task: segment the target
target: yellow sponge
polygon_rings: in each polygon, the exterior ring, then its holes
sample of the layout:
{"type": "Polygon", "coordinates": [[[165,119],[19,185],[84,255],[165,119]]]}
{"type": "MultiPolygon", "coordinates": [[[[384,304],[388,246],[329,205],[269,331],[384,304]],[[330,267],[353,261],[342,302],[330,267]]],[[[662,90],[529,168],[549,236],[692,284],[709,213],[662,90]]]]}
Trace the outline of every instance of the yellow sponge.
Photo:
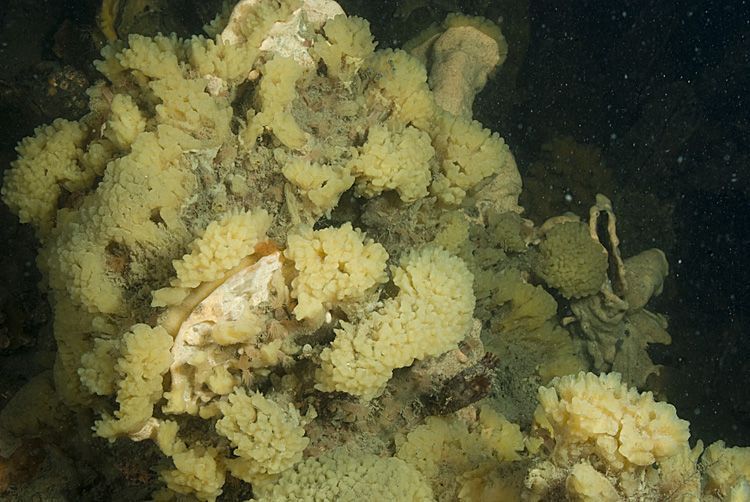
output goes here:
{"type": "Polygon", "coordinates": [[[358,324],[342,323],[331,346],[321,353],[322,367],[317,373],[317,388],[324,391],[342,391],[368,399],[375,397],[382,391],[395,369],[411,365],[415,360],[439,355],[456,347],[466,334],[471,323],[475,300],[472,288],[473,277],[462,260],[437,247],[427,247],[422,250],[409,253],[393,272],[393,282],[399,289],[398,295],[384,302],[382,307],[358,324]]]}

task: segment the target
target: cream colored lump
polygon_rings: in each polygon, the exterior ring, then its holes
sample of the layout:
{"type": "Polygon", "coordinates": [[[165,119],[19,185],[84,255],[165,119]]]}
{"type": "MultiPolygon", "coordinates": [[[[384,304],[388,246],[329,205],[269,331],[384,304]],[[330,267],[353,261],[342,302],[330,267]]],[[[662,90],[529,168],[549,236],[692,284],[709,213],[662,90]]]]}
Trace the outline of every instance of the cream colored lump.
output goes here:
{"type": "MultiPolygon", "coordinates": [[[[700,476],[695,477],[698,450],[687,447],[687,423],[678,419],[673,408],[625,385],[616,374],[568,376],[541,387],[534,428],[524,432],[492,408],[470,406],[446,417],[423,417],[414,395],[464,370],[474,370],[484,351],[478,334],[467,337],[474,324],[475,287],[489,289],[489,275],[473,279],[480,260],[506,257],[499,248],[475,257],[469,248],[472,225],[483,225],[487,206],[497,213],[513,212],[516,227],[521,179],[504,139],[470,118],[472,99],[508,49],[498,29],[488,22],[462,16],[451,17],[432,39],[439,54],[429,76],[439,93],[430,90],[427,68],[418,57],[397,48],[377,51],[366,20],[346,16],[329,0],[243,0],[209,25],[210,37],[132,36],[104,48],[96,66],[105,79],[89,88],[90,112],[78,121],[56,120],[18,144],[18,158],[5,175],[1,197],[22,222],[32,224],[41,242],[39,260],[54,307],[55,368],[29,383],[0,415],[0,446],[5,447],[5,431],[25,435],[31,427],[56,424],[62,409],[97,414],[93,433],[109,440],[153,441],[163,454],[156,501],[180,494],[211,502],[241,481],[224,486],[229,476],[250,484],[258,500],[495,500],[542,499],[563,489],[575,500],[635,500],[643,494],[701,493],[700,476]],[[363,435],[357,450],[344,450],[350,430],[325,421],[347,410],[361,417],[352,427],[371,427],[382,414],[391,413],[386,439],[377,438],[385,429],[363,435]],[[472,40],[495,51],[489,60],[475,61],[472,40]],[[58,401],[40,403],[37,390],[51,397],[53,383],[58,401]],[[414,229],[398,227],[401,219],[415,221],[414,229]],[[319,418],[315,409],[321,402],[329,409],[319,418]]],[[[705,498],[740,500],[748,491],[747,451],[716,444],[707,450],[705,498]]],[[[605,279],[597,266],[583,286],[569,278],[558,248],[549,244],[539,272],[566,296],[593,295],[605,279]]],[[[572,342],[564,328],[554,325],[555,302],[550,295],[542,315],[508,314],[520,324],[540,318],[575,360],[572,342]]],[[[517,231],[508,253],[524,253],[534,238],[517,231]]],[[[525,285],[522,272],[509,268],[504,274],[525,285]]],[[[498,307],[517,308],[498,293],[498,307]]]]}
{"type": "Polygon", "coordinates": [[[357,324],[342,323],[331,346],[321,353],[322,366],[317,376],[319,382],[317,388],[326,391],[338,390],[369,398],[379,394],[395,369],[410,365],[414,360],[441,354],[455,347],[469,329],[474,305],[472,277],[461,260],[451,256],[441,248],[427,248],[423,251],[410,253],[393,272],[393,282],[399,289],[399,294],[384,303],[382,307],[357,324]],[[451,310],[446,309],[445,305],[451,305],[451,310]]]}

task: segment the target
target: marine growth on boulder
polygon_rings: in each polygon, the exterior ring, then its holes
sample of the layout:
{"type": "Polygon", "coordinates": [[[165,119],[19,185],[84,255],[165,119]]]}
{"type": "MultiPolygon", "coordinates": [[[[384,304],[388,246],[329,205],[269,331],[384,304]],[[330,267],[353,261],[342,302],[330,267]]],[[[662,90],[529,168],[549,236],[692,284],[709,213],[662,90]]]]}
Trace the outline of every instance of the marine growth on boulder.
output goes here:
{"type": "Polygon", "coordinates": [[[98,440],[152,443],[159,456],[153,498],[163,501],[181,495],[208,501],[252,493],[253,500],[521,500],[735,500],[748,490],[749,450],[711,445],[698,472],[701,443],[690,449],[688,423],[642,388],[658,370],[645,352],[649,343],[669,343],[665,318],[644,309],[652,296],[658,294],[669,268],[662,252],[653,249],[624,260],[620,257],[613,209],[605,196],[596,199],[588,222],[565,214],[536,226],[518,204],[522,183],[513,155],[502,137],[471,118],[474,97],[503,62],[509,49],[499,27],[487,20],[455,14],[402,49],[377,50],[367,20],[348,16],[331,0],[242,0],[193,37],[131,35],[106,45],[96,66],[103,78],[89,89],[89,112],[78,121],[58,119],[22,141],[2,186],[2,199],[40,238],[39,264],[54,308],[57,351],[53,370],[31,380],[0,414],[0,453],[9,456],[22,438],[42,434],[69,413],[86,419],[98,440]]]}

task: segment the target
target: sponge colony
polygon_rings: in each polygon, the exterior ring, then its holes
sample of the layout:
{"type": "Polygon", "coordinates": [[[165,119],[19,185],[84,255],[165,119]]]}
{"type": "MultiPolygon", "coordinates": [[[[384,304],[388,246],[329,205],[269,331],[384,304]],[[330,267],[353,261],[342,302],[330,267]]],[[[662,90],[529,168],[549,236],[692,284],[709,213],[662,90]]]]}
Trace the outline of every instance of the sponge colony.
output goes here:
{"type": "Polygon", "coordinates": [[[579,298],[591,295],[598,292],[605,280],[608,263],[606,251],[603,246],[591,238],[586,225],[582,223],[569,221],[554,225],[547,233],[544,240],[539,244],[539,253],[535,262],[534,270],[548,285],[557,289],[565,298],[579,298]]]}

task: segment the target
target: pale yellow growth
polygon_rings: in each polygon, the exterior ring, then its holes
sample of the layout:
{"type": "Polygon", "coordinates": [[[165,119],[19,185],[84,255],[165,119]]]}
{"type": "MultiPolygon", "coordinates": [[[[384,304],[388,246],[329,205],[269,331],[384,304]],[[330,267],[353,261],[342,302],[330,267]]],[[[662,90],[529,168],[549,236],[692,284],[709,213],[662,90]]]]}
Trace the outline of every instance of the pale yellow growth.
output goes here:
{"type": "Polygon", "coordinates": [[[612,484],[605,475],[599,472],[586,462],[579,462],[573,466],[566,480],[566,489],[571,500],[575,502],[618,502],[622,499],[612,484]]]}
{"type": "Polygon", "coordinates": [[[591,238],[587,226],[581,222],[572,221],[555,224],[547,233],[544,240],[539,244],[539,253],[533,270],[550,286],[559,290],[561,294],[567,298],[579,298],[595,294],[600,290],[607,277],[608,262],[607,253],[603,246],[598,242],[591,238]]]}
{"type": "Polygon", "coordinates": [[[441,248],[427,247],[422,250],[409,253],[393,271],[393,282],[399,289],[397,296],[385,301],[382,307],[355,325],[342,322],[330,347],[321,352],[321,368],[316,372],[317,388],[327,392],[342,391],[367,399],[372,399],[381,393],[395,369],[408,366],[418,359],[439,355],[452,349],[463,339],[470,326],[475,302],[472,287],[473,277],[462,260],[449,254],[441,248]]]}
{"type": "MultiPolygon", "coordinates": [[[[164,101],[157,105],[157,122],[167,122],[183,129],[177,129],[164,124],[157,125],[154,131],[144,132],[148,123],[130,96],[116,93],[110,101],[104,101],[98,88],[92,90],[92,106],[109,106],[107,121],[102,129],[105,138],[92,141],[78,164],[62,161],[60,146],[55,146],[55,170],[70,168],[76,175],[59,177],[51,189],[60,194],[59,185],[71,192],[87,190],[93,179],[107,168],[95,194],[86,198],[80,208],[59,210],[56,222],[59,228],[56,237],[44,254],[45,267],[50,270],[50,286],[67,294],[86,311],[121,314],[125,308],[120,274],[124,265],[135,276],[146,272],[138,261],[140,253],[176,246],[187,234],[178,214],[193,177],[176,164],[182,151],[199,147],[206,138],[227,133],[231,110],[227,103],[218,100],[214,103],[202,90],[203,82],[183,80],[181,70],[167,71],[159,65],[176,59],[177,43],[173,38],[157,37],[152,40],[137,36],[132,38],[132,47],[118,52],[112,47],[112,60],[126,62],[145,84],[149,76],[172,79],[154,82],[156,93],[164,101]],[[129,148],[130,153],[109,163],[117,150],[125,151],[129,148]],[[189,131],[197,140],[184,133],[189,131]]],[[[47,214],[51,214],[57,202],[56,195],[48,201],[47,214]]],[[[35,170],[46,169],[43,159],[35,159],[35,170]]],[[[14,190],[10,176],[6,182],[6,190],[14,190]]],[[[33,178],[44,181],[38,171],[33,178]]]]}
{"type": "Polygon", "coordinates": [[[338,203],[340,196],[353,185],[354,179],[348,167],[336,166],[307,161],[300,158],[293,158],[283,166],[282,172],[287,180],[295,186],[304,198],[308,210],[316,217],[329,213],[338,203]]]}
{"type": "Polygon", "coordinates": [[[492,452],[497,460],[501,462],[522,460],[518,452],[524,451],[524,437],[518,425],[509,421],[501,414],[497,412],[488,405],[483,405],[480,409],[480,416],[478,432],[481,437],[492,452]]]}
{"type": "Polygon", "coordinates": [[[501,315],[496,318],[497,328],[502,332],[509,332],[518,333],[535,331],[544,326],[548,321],[554,317],[557,311],[557,302],[543,287],[530,284],[524,280],[523,275],[518,269],[507,269],[491,276],[497,288],[492,300],[499,306],[508,305],[501,315]]]}
{"type": "Polygon", "coordinates": [[[332,227],[314,231],[309,227],[301,227],[296,232],[289,235],[285,256],[293,261],[298,274],[292,281],[292,297],[296,298],[297,304],[293,311],[297,320],[309,320],[315,324],[322,323],[325,312],[337,304],[357,302],[365,297],[374,287],[387,281],[385,268],[388,255],[384,248],[370,239],[366,239],[365,234],[360,229],[353,229],[351,223],[346,223],[337,229],[332,227]]]}
{"type": "Polygon", "coordinates": [[[629,311],[633,311],[645,307],[652,297],[661,295],[665,279],[669,272],[669,265],[665,255],[660,249],[652,248],[624,260],[625,276],[626,287],[623,298],[628,304],[629,311]]]}
{"type": "Polygon", "coordinates": [[[58,394],[67,405],[73,407],[91,404],[91,394],[83,385],[78,375],[78,370],[81,365],[82,356],[94,348],[91,341],[92,333],[103,332],[95,327],[97,318],[87,312],[82,310],[65,295],[54,294],[54,319],[53,328],[57,349],[53,371],[55,386],[58,394]]]}
{"type": "Polygon", "coordinates": [[[459,13],[449,13],[443,23],[443,25],[446,29],[462,27],[472,27],[495,40],[498,45],[501,46],[501,51],[503,60],[500,64],[503,62],[507,52],[507,44],[503,35],[500,29],[496,24],[489,20],[480,16],[470,16],[459,13]]]}
{"type": "Polygon", "coordinates": [[[123,48],[121,44],[117,42],[104,48],[102,52],[103,60],[95,62],[95,67],[112,82],[120,82],[122,73],[129,70],[138,84],[145,89],[149,80],[164,79],[176,80],[184,78],[184,74],[178,56],[181,51],[180,43],[176,37],[168,37],[161,35],[152,38],[141,35],[132,34],[128,37],[127,46],[123,48]]]}
{"type": "Polygon", "coordinates": [[[100,52],[102,59],[92,61],[94,66],[94,67],[112,83],[115,79],[120,79],[126,70],[120,63],[117,57],[119,53],[125,46],[123,41],[119,40],[115,40],[104,46],[100,52]]]}
{"type": "Polygon", "coordinates": [[[221,494],[226,476],[226,469],[221,462],[221,452],[216,448],[198,446],[190,449],[177,435],[179,428],[176,422],[166,421],[158,424],[155,441],[163,453],[172,458],[175,468],[162,470],[159,474],[171,491],[181,494],[193,494],[198,500],[212,502],[221,494]]]}
{"type": "Polygon", "coordinates": [[[206,229],[202,237],[192,242],[190,253],[173,262],[177,277],[173,282],[173,286],[183,288],[195,288],[202,282],[214,281],[239,264],[242,259],[254,253],[255,246],[265,239],[266,232],[271,224],[272,219],[269,214],[262,210],[250,211],[243,211],[227,213],[221,220],[211,222],[206,229]]]}
{"type": "Polygon", "coordinates": [[[457,495],[458,502],[516,502],[520,500],[521,487],[523,483],[522,474],[522,468],[503,464],[493,466],[488,462],[479,467],[463,474],[460,481],[461,485],[457,495]]]}
{"type": "Polygon", "coordinates": [[[81,359],[81,364],[78,372],[81,382],[91,393],[101,395],[109,395],[114,394],[117,389],[118,372],[116,370],[117,359],[120,354],[121,340],[115,339],[95,338],[92,351],[84,353],[81,359]]]}
{"type": "Polygon", "coordinates": [[[356,190],[358,194],[370,198],[378,195],[387,190],[396,190],[403,202],[411,202],[424,197],[428,194],[427,188],[431,180],[430,163],[435,153],[428,134],[412,126],[393,131],[389,130],[385,125],[379,124],[369,128],[368,138],[359,155],[349,162],[348,166],[357,179],[356,190]]]}
{"type": "MultiPolygon", "coordinates": [[[[162,376],[168,371],[172,360],[170,351],[173,341],[172,337],[161,326],[153,327],[143,324],[136,324],[122,337],[121,354],[114,368],[119,379],[117,383],[117,398],[120,408],[113,416],[104,415],[102,419],[96,422],[95,428],[97,435],[114,441],[118,436],[138,434],[152,416],[154,404],[162,397],[163,391],[162,376]]],[[[81,376],[84,380],[87,376],[84,372],[81,376]]],[[[95,385],[91,383],[86,386],[95,385]]]]}
{"type": "Polygon", "coordinates": [[[96,18],[97,26],[104,37],[107,41],[112,42],[118,38],[116,22],[117,21],[118,9],[120,6],[119,0],[104,0],[99,7],[96,18]]]}
{"type": "MultiPolygon", "coordinates": [[[[90,142],[87,146],[86,150],[80,158],[80,166],[84,171],[96,173],[97,177],[105,171],[106,166],[114,157],[117,152],[117,148],[108,138],[97,138],[90,142]]],[[[128,143],[128,148],[131,146],[128,143]]]]}
{"type": "Polygon", "coordinates": [[[295,150],[301,149],[307,142],[308,134],[299,127],[289,110],[292,103],[297,96],[296,87],[296,82],[304,74],[304,68],[292,59],[278,56],[263,65],[263,75],[260,82],[258,93],[258,98],[260,105],[260,110],[256,115],[250,110],[247,117],[247,126],[242,134],[244,141],[248,144],[253,144],[258,137],[266,129],[270,130],[278,140],[288,148],[295,150]]]}
{"type": "Polygon", "coordinates": [[[488,408],[482,407],[479,427],[470,431],[467,425],[454,416],[442,417],[428,417],[423,425],[418,426],[406,435],[396,437],[397,456],[416,468],[432,486],[434,492],[440,501],[447,500],[476,501],[520,501],[520,479],[511,480],[507,473],[497,472],[498,462],[506,462],[520,459],[519,452],[524,451],[524,439],[518,426],[509,422],[488,408]],[[498,498],[488,497],[493,492],[498,498]],[[499,430],[492,429],[499,426],[499,430]]]}
{"type": "Polygon", "coordinates": [[[160,125],[156,132],[145,132],[138,136],[129,154],[110,163],[95,194],[85,199],[81,207],[65,219],[55,240],[45,251],[43,259],[50,273],[50,284],[53,289],[63,292],[85,310],[95,313],[124,313],[125,307],[121,278],[110,260],[116,247],[127,250],[146,248],[164,248],[188,237],[187,229],[179,217],[179,211],[194,182],[194,175],[176,162],[183,148],[193,144],[193,139],[177,129],[160,125]],[[154,215],[158,215],[160,222],[154,221],[154,215]]]}
{"type": "Polygon", "coordinates": [[[3,200],[18,216],[21,223],[31,223],[41,237],[46,236],[54,225],[58,201],[63,192],[74,192],[88,187],[98,172],[82,168],[79,162],[87,135],[85,125],[63,119],[56,119],[51,125],[41,126],[36,129],[35,136],[24,138],[17,147],[18,159],[11,163],[11,168],[5,173],[2,195],[3,200]]]}
{"type": "Polygon", "coordinates": [[[212,392],[218,395],[227,395],[231,393],[237,385],[237,379],[230,373],[228,369],[223,366],[216,366],[211,369],[211,375],[207,378],[206,383],[212,392]]]}
{"type": "Polygon", "coordinates": [[[251,46],[260,47],[262,42],[266,39],[273,24],[277,21],[287,20],[294,11],[303,6],[303,2],[299,0],[277,0],[270,2],[266,1],[242,0],[236,4],[226,18],[226,25],[221,34],[221,38],[233,44],[239,45],[246,44],[251,46]]]}
{"type": "Polygon", "coordinates": [[[475,95],[486,85],[487,77],[493,73],[496,67],[504,62],[509,48],[499,28],[493,23],[483,18],[453,13],[448,15],[443,25],[445,30],[431,45],[430,56],[430,86],[434,93],[436,102],[445,110],[456,116],[472,118],[472,105],[475,95]]]}
{"type": "Polygon", "coordinates": [[[229,440],[236,458],[227,459],[226,464],[233,475],[247,482],[265,478],[269,475],[279,474],[302,460],[302,452],[309,443],[309,439],[305,435],[304,425],[314,418],[314,411],[303,418],[291,403],[284,407],[256,392],[248,395],[243,388],[238,388],[218,405],[224,417],[216,422],[216,431],[229,440]]]}
{"type": "Polygon", "coordinates": [[[262,483],[253,487],[257,502],[302,502],[325,501],[350,502],[375,501],[424,502],[433,502],[432,490],[416,469],[401,459],[389,457],[384,458],[373,454],[353,453],[343,448],[339,448],[315,458],[309,458],[283,473],[279,479],[271,483],[262,483]]]}
{"type": "Polygon", "coordinates": [[[374,52],[375,44],[369,28],[369,22],[361,18],[338,15],[327,21],[323,27],[323,33],[316,36],[313,52],[325,63],[328,75],[342,81],[346,85],[351,82],[355,74],[359,70],[366,58],[374,52]]]}
{"type": "Polygon", "coordinates": [[[247,179],[244,175],[240,174],[231,174],[226,177],[229,183],[229,187],[232,193],[238,196],[243,197],[250,193],[250,187],[248,186],[247,179]]]}
{"type": "Polygon", "coordinates": [[[698,459],[704,450],[702,441],[698,440],[695,447],[691,449],[686,444],[677,454],[672,456],[653,467],[651,483],[659,487],[662,493],[668,494],[675,500],[690,502],[701,500],[705,502],[710,502],[710,498],[701,498],[702,476],[698,469],[698,459]],[[653,475],[658,473],[658,477],[653,475]]]}
{"type": "Polygon", "coordinates": [[[184,79],[164,79],[151,82],[150,86],[154,93],[162,102],[156,106],[156,118],[159,123],[169,125],[188,133],[201,142],[202,147],[218,146],[225,140],[230,133],[230,123],[232,116],[232,109],[227,99],[214,97],[206,92],[207,81],[203,79],[188,80],[184,79]]]}
{"type": "MultiPolygon", "coordinates": [[[[165,287],[152,292],[152,296],[151,307],[179,306],[191,293],[191,288],[171,287],[165,287]]],[[[167,328],[171,331],[175,328],[177,328],[171,325],[167,328]]]]}
{"type": "Polygon", "coordinates": [[[188,449],[174,453],[171,458],[176,468],[161,471],[160,475],[168,488],[174,492],[187,495],[192,493],[198,500],[207,501],[214,501],[221,493],[221,488],[225,481],[226,475],[219,465],[218,454],[215,448],[188,449]]]}
{"type": "Polygon", "coordinates": [[[673,405],[654,401],[651,392],[641,393],[623,383],[619,374],[613,373],[597,376],[592,373],[581,373],[553,379],[549,387],[539,387],[539,406],[535,413],[535,420],[538,426],[547,429],[555,442],[553,456],[558,464],[569,465],[589,455],[596,455],[607,468],[617,472],[651,465],[656,462],[661,462],[685,449],[689,437],[688,422],[678,418],[673,405]]]}
{"type": "Polygon", "coordinates": [[[238,319],[231,321],[221,321],[216,323],[211,331],[211,336],[214,342],[220,345],[230,345],[240,343],[246,343],[252,341],[262,332],[265,325],[264,320],[257,314],[246,309],[238,319]]]}
{"type": "Polygon", "coordinates": [[[469,238],[469,221],[467,216],[461,211],[448,211],[440,214],[438,230],[433,243],[444,248],[453,254],[458,254],[467,242],[469,238]]]}
{"type": "Polygon", "coordinates": [[[519,270],[509,268],[497,273],[487,274],[485,278],[478,274],[480,283],[491,282],[490,286],[494,291],[491,307],[495,312],[492,329],[498,334],[488,340],[487,349],[506,354],[511,353],[523,358],[525,365],[540,376],[542,383],[547,383],[554,377],[575,373],[588,367],[588,363],[569,334],[557,321],[557,302],[542,286],[529,284],[519,270]]]}
{"type": "MultiPolygon", "coordinates": [[[[228,134],[232,110],[226,97],[211,96],[205,91],[209,81],[202,78],[189,78],[189,66],[182,62],[185,58],[183,42],[175,37],[130,35],[126,48],[119,43],[107,47],[101,52],[105,60],[97,62],[97,68],[117,86],[128,81],[125,74],[140,85],[144,99],[155,105],[157,122],[174,126],[190,134],[208,147],[221,143],[228,134]]],[[[117,128],[109,138],[122,149],[134,141],[137,133],[143,130],[140,123],[134,116],[133,103],[128,103],[129,98],[116,96],[112,104],[112,111],[117,128]],[[122,123],[117,122],[119,116],[123,116],[122,123]]]]}
{"type": "Polygon", "coordinates": [[[259,47],[248,43],[237,45],[228,44],[219,37],[215,39],[207,39],[202,36],[195,36],[185,42],[188,54],[188,59],[197,72],[201,76],[211,75],[222,79],[228,82],[236,82],[246,78],[260,52],[259,47]]]}
{"type": "Polygon", "coordinates": [[[449,466],[454,469],[459,466],[455,474],[459,474],[463,470],[476,467],[469,459],[470,452],[475,448],[467,448],[467,442],[477,442],[477,438],[470,435],[465,425],[453,417],[428,417],[423,425],[416,427],[405,436],[397,436],[396,441],[397,452],[396,456],[415,466],[426,478],[434,483],[437,479],[442,466],[449,466]]]}
{"type": "Polygon", "coordinates": [[[131,34],[128,38],[128,46],[120,52],[117,58],[122,67],[142,74],[152,80],[177,80],[186,75],[180,61],[184,55],[182,41],[173,34],[168,36],[162,35],[157,35],[153,37],[131,34]]]}
{"type": "Polygon", "coordinates": [[[395,50],[387,49],[375,53],[368,61],[367,65],[378,77],[367,89],[367,96],[372,105],[379,105],[392,109],[393,116],[398,123],[405,126],[410,124],[422,130],[427,130],[431,127],[436,108],[432,94],[427,84],[427,74],[423,64],[417,59],[402,50],[395,50]]]}
{"type": "Polygon", "coordinates": [[[528,246],[527,239],[524,235],[529,233],[531,224],[528,220],[523,220],[518,213],[511,211],[499,212],[495,209],[491,209],[485,214],[489,233],[493,241],[502,249],[506,252],[518,253],[525,252],[528,246]]]}
{"type": "Polygon", "coordinates": [[[175,339],[172,350],[173,358],[169,390],[164,395],[167,402],[162,408],[163,413],[176,414],[186,413],[208,418],[219,413],[218,399],[232,391],[236,385],[253,386],[257,378],[268,374],[267,368],[288,361],[288,355],[297,349],[286,336],[287,332],[272,316],[269,307],[281,306],[288,301],[288,294],[282,274],[282,263],[279,251],[258,258],[254,255],[248,257],[217,281],[200,283],[181,303],[166,310],[159,318],[160,323],[175,339]]]}
{"type": "Polygon", "coordinates": [[[221,10],[217,12],[213,19],[207,23],[203,25],[202,29],[209,37],[215,37],[221,33],[227,26],[234,4],[231,2],[225,0],[221,6],[221,10]]]}
{"type": "MultiPolygon", "coordinates": [[[[705,479],[704,494],[714,496],[721,500],[735,500],[729,497],[733,492],[739,493],[748,491],[746,486],[750,481],[750,447],[726,447],[724,441],[718,441],[708,446],[701,459],[701,463],[705,470],[705,479]]],[[[746,500],[750,499],[737,498],[736,500],[746,500]]]]}
{"type": "Polygon", "coordinates": [[[138,135],[144,131],[146,127],[146,120],[131,96],[124,94],[117,94],[112,98],[110,116],[105,125],[104,134],[117,148],[123,151],[127,150],[136,139],[138,135]]]}
{"type": "Polygon", "coordinates": [[[750,500],[750,481],[742,480],[736,484],[731,488],[729,493],[726,499],[724,499],[728,502],[746,502],[750,500]]]}
{"type": "Polygon", "coordinates": [[[437,117],[435,128],[432,134],[434,147],[439,161],[439,167],[429,191],[446,204],[456,205],[461,203],[469,191],[478,187],[481,182],[493,175],[505,177],[505,181],[519,193],[521,189],[521,181],[512,156],[508,147],[500,136],[482,127],[479,122],[453,116],[446,112],[440,112],[437,117]]]}

